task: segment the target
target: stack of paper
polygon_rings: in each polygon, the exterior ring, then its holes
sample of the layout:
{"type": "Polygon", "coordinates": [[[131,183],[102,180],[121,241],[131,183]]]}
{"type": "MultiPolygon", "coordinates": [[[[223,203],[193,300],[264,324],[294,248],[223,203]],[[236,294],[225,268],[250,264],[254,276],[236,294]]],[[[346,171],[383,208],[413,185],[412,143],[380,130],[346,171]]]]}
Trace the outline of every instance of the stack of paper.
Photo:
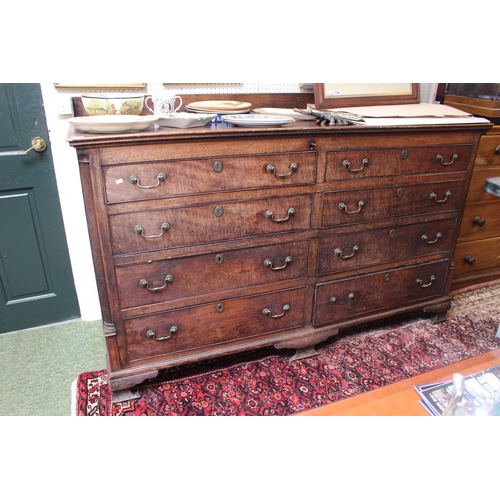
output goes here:
{"type": "Polygon", "coordinates": [[[356,115],[363,119],[365,124],[371,126],[391,126],[449,124],[488,123],[487,119],[475,116],[447,105],[428,103],[422,103],[418,104],[394,105],[376,106],[348,107],[331,109],[322,111],[347,112],[356,115]]]}

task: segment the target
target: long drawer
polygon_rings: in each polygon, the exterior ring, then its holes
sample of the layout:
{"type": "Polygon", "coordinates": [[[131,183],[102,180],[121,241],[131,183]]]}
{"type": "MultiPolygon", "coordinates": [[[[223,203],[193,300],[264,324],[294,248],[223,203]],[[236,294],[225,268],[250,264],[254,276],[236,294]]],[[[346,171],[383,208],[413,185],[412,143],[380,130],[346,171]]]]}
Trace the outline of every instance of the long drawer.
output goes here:
{"type": "Polygon", "coordinates": [[[113,254],[121,254],[148,251],[252,236],[310,229],[311,222],[312,195],[301,195],[297,196],[260,199],[213,204],[167,209],[144,211],[109,216],[113,254]]]}
{"type": "MultiPolygon", "coordinates": [[[[459,241],[473,239],[490,238],[496,236],[500,236],[500,203],[495,200],[493,202],[481,204],[476,204],[466,205],[460,229],[459,241]]],[[[499,200],[500,198],[494,197],[499,200]]]]}
{"type": "Polygon", "coordinates": [[[500,204],[500,197],[496,196],[485,191],[484,187],[488,178],[500,177],[500,165],[499,167],[485,168],[475,167],[467,197],[467,204],[481,202],[493,202],[495,201],[500,204]]]}
{"type": "Polygon", "coordinates": [[[309,240],[289,243],[198,255],[115,268],[121,305],[122,309],[161,302],[185,297],[210,294],[227,290],[278,282],[286,281],[307,276],[307,268],[309,248],[309,240]]]}
{"type": "Polygon", "coordinates": [[[105,187],[107,203],[124,202],[223,191],[314,184],[316,175],[317,152],[301,152],[248,155],[168,161],[120,165],[104,168],[105,187]]]}
{"type": "Polygon", "coordinates": [[[454,279],[465,276],[477,274],[476,273],[492,269],[498,269],[500,266],[500,236],[495,238],[481,239],[457,244],[454,256],[455,271],[453,275],[454,279]]]}
{"type": "Polygon", "coordinates": [[[126,320],[125,324],[127,361],[131,362],[147,358],[175,353],[208,346],[215,348],[220,344],[226,343],[286,329],[304,326],[305,317],[305,288],[296,288],[273,293],[252,296],[239,299],[207,304],[191,308],[182,309],[160,314],[126,320]]]}
{"type": "Polygon", "coordinates": [[[369,149],[331,151],[327,151],[327,172],[326,177],[327,181],[400,175],[406,175],[426,173],[439,173],[461,171],[466,171],[472,149],[471,145],[441,146],[404,148],[369,149]]]}
{"type": "Polygon", "coordinates": [[[412,266],[405,268],[319,284],[316,285],[315,294],[314,324],[321,324],[329,322],[345,320],[362,315],[369,312],[374,312],[397,307],[398,305],[406,304],[442,295],[450,261],[446,259],[427,264],[412,266]]]}
{"type": "Polygon", "coordinates": [[[446,219],[423,223],[388,227],[328,236],[319,239],[317,275],[321,275],[348,270],[381,263],[387,263],[414,257],[444,252],[449,252],[455,228],[455,219],[446,219]]]}
{"type": "MultiPolygon", "coordinates": [[[[496,165],[500,164],[500,134],[496,133],[491,133],[481,137],[479,145],[478,152],[476,156],[476,165],[496,165]]],[[[492,131],[498,128],[496,127],[492,131]]]]}
{"type": "Polygon", "coordinates": [[[421,184],[399,185],[368,189],[361,189],[325,192],[323,199],[322,227],[376,220],[381,220],[396,217],[412,215],[421,215],[458,210],[464,182],[456,180],[421,184]]]}

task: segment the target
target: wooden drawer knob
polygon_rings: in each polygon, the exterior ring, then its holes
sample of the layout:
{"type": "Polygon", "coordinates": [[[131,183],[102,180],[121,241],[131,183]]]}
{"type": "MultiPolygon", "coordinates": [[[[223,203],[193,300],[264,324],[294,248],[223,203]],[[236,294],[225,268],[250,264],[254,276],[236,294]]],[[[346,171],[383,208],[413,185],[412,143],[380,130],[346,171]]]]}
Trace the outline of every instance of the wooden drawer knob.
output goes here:
{"type": "Polygon", "coordinates": [[[483,227],[484,226],[486,222],[484,218],[479,217],[475,217],[473,221],[473,224],[479,226],[479,227],[483,227]]]}
{"type": "Polygon", "coordinates": [[[464,260],[465,263],[472,266],[473,265],[475,264],[476,260],[475,258],[469,255],[467,255],[464,260]]]}

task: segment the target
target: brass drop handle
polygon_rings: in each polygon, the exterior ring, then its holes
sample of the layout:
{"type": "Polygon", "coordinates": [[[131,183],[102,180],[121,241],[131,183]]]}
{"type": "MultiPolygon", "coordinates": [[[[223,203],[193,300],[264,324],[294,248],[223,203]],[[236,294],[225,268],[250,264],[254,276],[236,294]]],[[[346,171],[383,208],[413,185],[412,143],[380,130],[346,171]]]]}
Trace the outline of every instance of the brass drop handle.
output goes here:
{"type": "Polygon", "coordinates": [[[148,281],[145,279],[141,279],[138,284],[142,287],[146,288],[150,291],[159,291],[165,289],[168,283],[172,283],[174,279],[172,275],[167,275],[164,279],[164,285],[156,287],[150,287],[148,281]]]}
{"type": "Polygon", "coordinates": [[[357,169],[352,168],[351,162],[347,159],[342,162],[342,166],[346,168],[351,172],[357,172],[361,171],[366,167],[367,167],[369,163],[369,159],[367,158],[363,158],[361,162],[361,168],[357,168],[357,169]]]}
{"type": "Polygon", "coordinates": [[[129,182],[136,185],[141,189],[152,189],[157,187],[161,184],[159,183],[166,180],[167,176],[165,173],[160,172],[157,176],[157,183],[153,185],[142,185],[141,186],[139,177],[137,175],[133,175],[129,176],[129,182]]]}
{"type": "Polygon", "coordinates": [[[479,226],[479,227],[483,227],[485,225],[486,221],[484,218],[479,217],[475,217],[473,221],[473,224],[479,226]]]}
{"type": "Polygon", "coordinates": [[[173,334],[177,333],[178,329],[178,327],[176,326],[172,326],[169,331],[169,335],[160,337],[157,337],[156,334],[153,330],[148,330],[146,333],[146,337],[153,339],[157,341],[163,341],[171,338],[173,334]]]}
{"type": "Polygon", "coordinates": [[[343,251],[339,248],[335,249],[334,253],[340,258],[344,259],[348,259],[353,257],[359,250],[359,246],[355,245],[352,250],[352,254],[348,255],[343,255],[343,251]]]}
{"type": "Polygon", "coordinates": [[[262,310],[262,314],[267,315],[271,318],[279,318],[283,316],[284,316],[285,313],[290,310],[290,306],[289,304],[285,304],[282,308],[282,311],[284,311],[280,314],[272,315],[272,313],[271,309],[267,308],[266,308],[262,310]]]}
{"type": "Polygon", "coordinates": [[[138,225],[134,227],[134,232],[138,234],[141,234],[144,238],[149,239],[159,238],[159,237],[163,236],[164,232],[168,230],[170,227],[169,223],[165,222],[161,224],[160,230],[161,228],[161,233],[156,235],[145,235],[144,233],[144,229],[142,226],[138,225]]]}
{"type": "Polygon", "coordinates": [[[289,263],[290,264],[292,262],[292,258],[291,256],[287,256],[284,262],[285,262],[283,266],[279,267],[273,267],[273,263],[270,259],[266,259],[263,263],[264,267],[268,267],[273,271],[277,271],[285,269],[289,263]]]}
{"type": "Polygon", "coordinates": [[[464,258],[464,262],[469,265],[471,266],[475,264],[476,263],[476,259],[473,257],[469,255],[468,255],[464,258]]]}
{"type": "Polygon", "coordinates": [[[357,210],[349,211],[345,203],[340,203],[338,207],[341,210],[345,210],[346,213],[350,214],[359,213],[364,205],[366,203],[362,200],[361,199],[358,203],[358,208],[357,210]]]}
{"type": "Polygon", "coordinates": [[[425,234],[421,236],[421,239],[427,244],[433,244],[437,243],[440,238],[442,237],[442,233],[438,232],[437,234],[436,232],[436,236],[435,240],[429,241],[429,237],[426,235],[425,234]]]}
{"type": "Polygon", "coordinates": [[[448,200],[448,199],[451,195],[451,191],[447,191],[445,194],[445,198],[441,200],[439,200],[438,201],[437,196],[435,193],[431,193],[429,198],[437,203],[443,203],[448,200]]]}
{"type": "Polygon", "coordinates": [[[267,165],[266,170],[268,172],[279,178],[291,176],[294,171],[295,173],[298,169],[298,164],[294,162],[290,164],[289,170],[290,170],[288,173],[280,174],[276,172],[276,168],[275,166],[271,164],[267,165]]]}
{"type": "Polygon", "coordinates": [[[266,217],[271,219],[274,222],[281,223],[279,222],[284,222],[288,221],[290,217],[295,215],[296,211],[294,207],[288,209],[287,213],[287,217],[286,217],[282,219],[275,219],[274,217],[274,213],[270,210],[266,211],[265,214],[266,217]]]}
{"type": "Polygon", "coordinates": [[[459,156],[456,152],[452,157],[450,162],[444,162],[444,158],[441,154],[437,154],[435,157],[435,160],[440,162],[442,166],[448,166],[453,164],[455,160],[458,160],[459,156]]]}
{"type": "Polygon", "coordinates": [[[30,148],[24,151],[20,151],[16,153],[19,155],[26,155],[29,151],[33,150],[37,152],[41,152],[45,151],[47,146],[46,142],[43,138],[39,137],[36,137],[32,139],[30,148]]]}
{"type": "Polygon", "coordinates": [[[422,279],[418,278],[417,280],[416,278],[416,282],[420,287],[425,288],[431,286],[431,285],[435,280],[436,279],[434,275],[431,275],[430,278],[430,282],[426,284],[424,284],[422,279]]]}

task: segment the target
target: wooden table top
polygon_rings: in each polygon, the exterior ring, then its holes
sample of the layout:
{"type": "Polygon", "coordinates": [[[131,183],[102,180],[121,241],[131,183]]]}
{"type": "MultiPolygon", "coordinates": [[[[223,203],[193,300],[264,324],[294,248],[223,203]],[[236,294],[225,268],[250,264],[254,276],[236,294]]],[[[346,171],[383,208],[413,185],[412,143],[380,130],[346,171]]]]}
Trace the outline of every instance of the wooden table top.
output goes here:
{"type": "Polygon", "coordinates": [[[414,387],[416,385],[434,382],[441,382],[451,380],[454,372],[466,376],[487,369],[500,363],[500,349],[496,349],[485,354],[473,357],[399,382],[333,403],[295,414],[299,416],[430,416],[429,412],[420,404],[420,397],[414,387]]]}

